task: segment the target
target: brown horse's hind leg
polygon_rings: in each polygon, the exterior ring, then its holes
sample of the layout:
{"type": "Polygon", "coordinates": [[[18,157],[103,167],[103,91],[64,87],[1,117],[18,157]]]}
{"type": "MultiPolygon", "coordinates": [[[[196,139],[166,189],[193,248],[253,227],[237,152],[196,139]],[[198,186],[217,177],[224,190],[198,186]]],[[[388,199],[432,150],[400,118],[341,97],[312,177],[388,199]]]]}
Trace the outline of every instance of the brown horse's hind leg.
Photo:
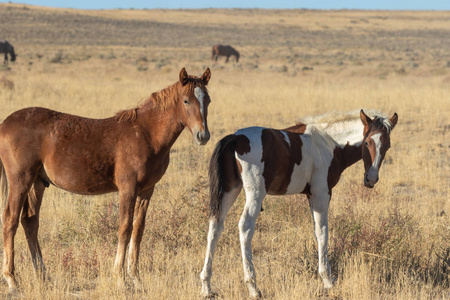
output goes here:
{"type": "Polygon", "coordinates": [[[153,189],[143,198],[139,197],[136,203],[134,212],[134,216],[133,229],[131,238],[130,243],[128,257],[128,274],[133,278],[134,282],[136,288],[140,288],[140,280],[138,270],[138,262],[140,247],[145,226],[145,219],[150,199],[153,193],[153,189]]]}
{"type": "Polygon", "coordinates": [[[42,255],[38,240],[39,218],[39,213],[42,200],[45,189],[45,187],[42,181],[39,179],[35,181],[35,182],[28,195],[27,199],[24,204],[21,220],[21,222],[25,232],[31,256],[34,269],[37,274],[42,275],[45,280],[45,273],[46,269],[42,259],[42,255]]]}
{"type": "Polygon", "coordinates": [[[15,269],[14,264],[14,239],[19,223],[20,214],[24,204],[25,199],[34,179],[31,173],[22,174],[19,178],[16,176],[9,176],[9,180],[10,186],[8,200],[3,215],[4,252],[3,267],[2,273],[9,286],[10,291],[13,291],[17,289],[17,284],[14,273],[15,269]]]}
{"type": "Polygon", "coordinates": [[[124,266],[126,250],[130,240],[133,228],[133,224],[134,206],[136,202],[136,195],[135,191],[129,192],[119,191],[119,228],[118,239],[119,237],[117,252],[115,261],[114,266],[114,271],[118,277],[118,283],[119,287],[125,287],[124,276],[124,266]]]}

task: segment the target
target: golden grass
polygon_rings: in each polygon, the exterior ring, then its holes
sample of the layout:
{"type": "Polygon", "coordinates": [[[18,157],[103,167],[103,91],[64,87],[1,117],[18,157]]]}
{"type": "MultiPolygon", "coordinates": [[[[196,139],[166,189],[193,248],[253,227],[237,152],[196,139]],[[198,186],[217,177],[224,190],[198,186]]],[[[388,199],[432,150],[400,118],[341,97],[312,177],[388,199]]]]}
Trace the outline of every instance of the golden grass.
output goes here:
{"type": "MultiPolygon", "coordinates": [[[[204,47],[181,48],[156,46],[142,47],[112,46],[41,46],[37,51],[35,45],[21,41],[18,61],[0,69],[0,76],[11,88],[0,84],[1,120],[14,111],[27,106],[42,106],[70,113],[96,118],[112,116],[117,111],[133,107],[154,92],[176,81],[180,70],[185,65],[189,74],[201,75],[207,65],[213,68],[209,88],[211,99],[208,121],[212,136],[206,147],[195,146],[187,129],[173,146],[170,168],[157,187],[149,208],[140,259],[140,270],[144,287],[142,291],[118,290],[111,272],[117,240],[117,195],[112,194],[96,197],[77,196],[51,187],[45,193],[41,216],[40,241],[51,280],[43,283],[34,276],[23,231],[19,229],[16,238],[16,264],[20,290],[17,298],[36,299],[163,299],[197,299],[200,291],[199,274],[203,265],[207,228],[207,167],[214,145],[221,137],[245,126],[259,125],[280,128],[292,125],[299,117],[335,110],[345,111],[363,108],[374,108],[399,115],[399,122],[391,137],[392,146],[381,170],[380,181],[372,191],[363,188],[363,167],[361,162],[347,170],[334,190],[330,208],[330,256],[333,272],[339,280],[334,288],[325,293],[317,273],[317,256],[308,204],[304,196],[266,197],[264,211],[258,219],[253,245],[258,284],[266,299],[450,299],[449,283],[450,243],[450,159],[450,69],[442,67],[445,61],[434,62],[431,53],[425,51],[418,61],[420,67],[406,67],[393,58],[397,55],[407,60],[405,52],[394,53],[378,48],[368,51],[363,55],[386,58],[361,63],[346,59],[344,64],[326,63],[328,53],[338,53],[339,49],[309,49],[309,53],[318,55],[312,59],[296,59],[296,65],[289,64],[286,56],[301,52],[303,47],[241,45],[240,49],[244,54],[241,64],[211,65],[209,50],[204,47]],[[270,66],[289,65],[289,72],[279,72],[270,66]],[[298,68],[304,65],[315,66],[313,71],[303,72],[298,68]],[[398,72],[402,66],[407,72],[398,72]]],[[[448,31],[447,12],[269,11],[243,11],[232,13],[228,11],[127,11],[77,11],[75,12],[124,19],[150,18],[167,22],[228,22],[245,27],[245,23],[268,24],[279,22],[321,30],[342,26],[380,26],[383,30],[420,29],[422,25],[448,31]],[[369,23],[350,23],[355,20],[370,19],[369,23]]],[[[248,296],[243,280],[237,225],[244,198],[241,194],[229,215],[214,261],[212,285],[222,299],[244,299],[248,296]]],[[[6,283],[1,283],[0,296],[7,294],[6,283]]]]}

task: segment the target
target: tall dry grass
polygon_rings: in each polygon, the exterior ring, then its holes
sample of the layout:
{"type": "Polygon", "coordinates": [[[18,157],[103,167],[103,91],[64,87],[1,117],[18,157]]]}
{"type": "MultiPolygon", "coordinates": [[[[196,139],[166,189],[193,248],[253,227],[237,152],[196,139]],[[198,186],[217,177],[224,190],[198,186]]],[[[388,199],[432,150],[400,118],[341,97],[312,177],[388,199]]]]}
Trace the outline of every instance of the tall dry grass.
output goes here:
{"type": "MultiPolygon", "coordinates": [[[[334,190],[329,213],[330,225],[329,252],[333,274],[339,279],[333,289],[325,292],[317,272],[317,251],[308,204],[303,196],[267,197],[264,202],[264,211],[258,219],[253,248],[258,283],[266,299],[450,299],[450,207],[449,194],[450,70],[424,58],[419,67],[408,67],[402,72],[401,65],[387,58],[388,64],[348,61],[343,64],[325,62],[332,49],[311,60],[296,58],[297,65],[313,65],[315,70],[303,72],[290,65],[287,72],[271,67],[288,65],[288,54],[298,51],[283,46],[272,48],[241,46],[244,57],[241,64],[211,65],[208,48],[187,48],[106,46],[78,47],[40,47],[24,44],[17,62],[0,69],[0,120],[22,107],[40,106],[94,118],[107,117],[122,109],[133,107],[152,92],[161,89],[177,80],[179,70],[185,65],[188,72],[200,75],[206,66],[213,67],[209,89],[212,101],[208,117],[212,140],[204,147],[195,146],[187,130],[174,145],[168,171],[156,188],[149,209],[140,258],[140,270],[144,288],[140,291],[118,289],[111,271],[117,242],[118,198],[115,194],[93,197],[75,195],[50,187],[44,196],[39,237],[50,280],[42,282],[34,275],[23,230],[19,229],[16,238],[16,266],[20,289],[17,298],[34,299],[163,299],[198,299],[200,290],[199,274],[202,267],[206,242],[208,206],[207,171],[209,157],[216,142],[223,136],[243,127],[257,125],[279,128],[290,126],[300,117],[334,110],[345,111],[363,108],[374,108],[399,115],[399,122],[391,136],[392,145],[381,169],[380,181],[373,191],[363,188],[363,165],[358,163],[347,170],[334,190]]],[[[244,299],[248,296],[243,280],[237,224],[245,199],[241,194],[229,214],[214,262],[212,284],[223,299],[244,299]]],[[[283,18],[295,23],[294,19],[271,12],[253,22],[283,18]]],[[[334,20],[328,15],[316,20],[332,28],[334,20]]],[[[181,11],[179,16],[199,14],[201,20],[208,17],[199,12],[181,11]]],[[[0,296],[7,296],[7,284],[1,283],[0,296]]],[[[343,12],[338,17],[346,22],[351,19],[343,12]]],[[[377,57],[379,48],[367,54],[377,57]]],[[[175,12],[167,12],[173,20],[175,12]]],[[[425,18],[430,12],[417,15],[425,18]]],[[[365,12],[359,18],[367,18],[365,12]]]]}

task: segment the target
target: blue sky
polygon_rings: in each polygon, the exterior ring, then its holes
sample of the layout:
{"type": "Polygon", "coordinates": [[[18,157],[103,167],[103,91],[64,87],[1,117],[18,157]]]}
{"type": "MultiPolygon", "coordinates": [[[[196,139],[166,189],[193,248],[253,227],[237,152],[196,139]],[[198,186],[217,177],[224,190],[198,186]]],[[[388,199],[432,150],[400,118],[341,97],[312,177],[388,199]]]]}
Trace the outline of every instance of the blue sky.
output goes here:
{"type": "Polygon", "coordinates": [[[268,8],[281,8],[279,9],[292,8],[323,9],[365,9],[398,10],[450,10],[450,0],[358,0],[311,0],[307,1],[283,0],[274,1],[262,0],[252,0],[248,1],[238,0],[225,1],[203,0],[186,0],[182,1],[160,0],[129,0],[125,1],[105,0],[92,1],[80,0],[71,0],[67,1],[63,0],[25,0],[21,1],[0,1],[1,2],[23,3],[32,5],[67,8],[92,9],[111,9],[122,8],[126,9],[131,8],[138,9],[167,8],[171,9],[186,8],[268,8]]]}

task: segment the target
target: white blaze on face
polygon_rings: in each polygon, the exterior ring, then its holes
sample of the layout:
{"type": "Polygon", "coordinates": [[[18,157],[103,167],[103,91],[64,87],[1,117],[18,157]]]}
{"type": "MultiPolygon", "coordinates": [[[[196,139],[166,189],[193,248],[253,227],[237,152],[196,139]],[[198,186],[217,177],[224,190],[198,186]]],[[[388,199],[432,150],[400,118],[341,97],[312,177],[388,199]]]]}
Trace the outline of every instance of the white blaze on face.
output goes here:
{"type": "Polygon", "coordinates": [[[373,185],[378,181],[378,177],[379,165],[381,161],[381,152],[380,154],[381,148],[381,133],[378,133],[371,136],[371,137],[374,142],[375,146],[375,155],[372,166],[369,169],[367,175],[367,179],[369,183],[373,185]]]}
{"type": "Polygon", "coordinates": [[[381,133],[376,133],[378,134],[375,134],[371,137],[375,144],[375,147],[376,151],[374,160],[372,166],[373,167],[378,169],[381,158],[381,152],[380,154],[381,145],[381,141],[380,136],[381,138],[381,133]]]}
{"type": "Polygon", "coordinates": [[[205,94],[204,93],[200,87],[195,87],[194,92],[195,97],[196,97],[199,102],[200,106],[200,112],[202,117],[202,121],[204,128],[206,128],[204,112],[204,98],[205,94]]]}

